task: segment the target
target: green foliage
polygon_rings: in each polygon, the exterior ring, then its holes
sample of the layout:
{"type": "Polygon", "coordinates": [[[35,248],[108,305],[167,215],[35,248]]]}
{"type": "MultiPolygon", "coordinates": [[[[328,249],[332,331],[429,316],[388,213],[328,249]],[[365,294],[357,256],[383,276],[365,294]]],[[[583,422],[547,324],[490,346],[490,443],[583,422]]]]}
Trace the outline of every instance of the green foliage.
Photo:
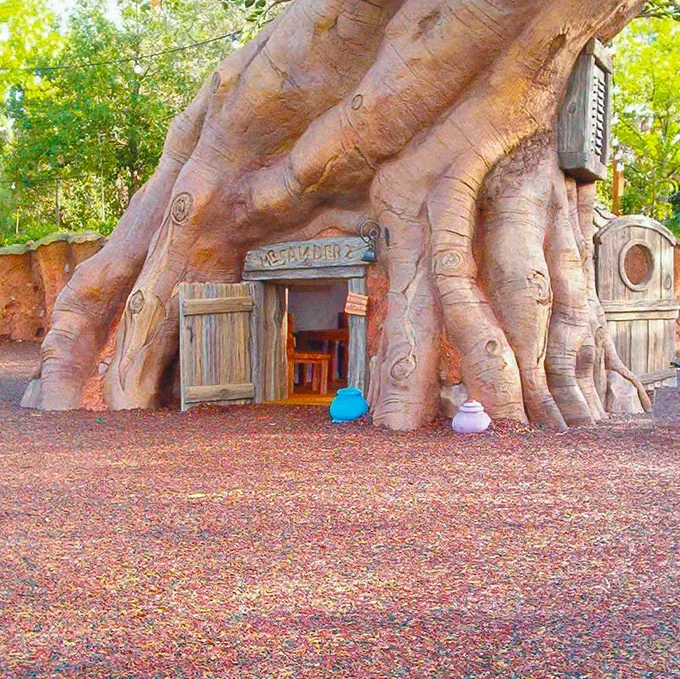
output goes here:
{"type": "Polygon", "coordinates": [[[0,239],[24,239],[27,234],[61,227],[109,232],[135,192],[154,171],[171,118],[185,108],[213,67],[233,49],[243,26],[243,13],[235,4],[195,0],[164,0],[163,4],[141,0],[118,0],[119,21],[108,17],[106,0],[81,0],[59,34],[42,0],[28,2],[34,21],[26,14],[26,6],[11,0],[15,10],[6,18],[4,33],[11,35],[10,43],[34,45],[15,56],[8,69],[16,69],[27,64],[39,66],[31,70],[4,70],[3,74],[5,134],[0,140],[0,239]],[[187,49],[174,49],[227,35],[221,39],[187,49]],[[44,36],[42,40],[22,39],[34,33],[44,36]],[[21,33],[32,25],[33,33],[21,33]]]}
{"type": "Polygon", "coordinates": [[[55,229],[54,223],[30,223],[26,226],[22,226],[18,235],[13,233],[0,234],[0,248],[8,245],[28,243],[38,240],[54,232],[68,232],[64,229],[55,229]]]}
{"type": "Polygon", "coordinates": [[[647,4],[641,16],[648,18],[668,18],[676,20],[680,20],[680,0],[650,0],[647,4]]]}
{"type": "Polygon", "coordinates": [[[0,71],[0,101],[5,101],[11,88],[20,87],[25,90],[30,90],[36,87],[33,73],[29,71],[15,70],[21,68],[29,61],[36,59],[49,59],[56,55],[61,47],[62,41],[57,29],[57,21],[43,0],[4,0],[0,5],[0,63],[3,67],[0,71]]]}
{"type": "MultiPolygon", "coordinates": [[[[278,11],[290,0],[231,0],[233,4],[237,5],[244,13],[245,24],[243,28],[242,37],[242,42],[246,42],[249,40],[277,15],[278,11]]],[[[228,4],[229,0],[222,0],[225,5],[228,4]]]]}
{"type": "Polygon", "coordinates": [[[624,162],[626,186],[623,201],[623,211],[627,213],[643,213],[673,225],[679,222],[678,210],[680,183],[680,49],[680,24],[668,19],[648,19],[634,21],[615,41],[615,114],[613,131],[620,159],[624,162]]]}
{"type": "MultiPolygon", "coordinates": [[[[134,192],[147,180],[156,166],[170,119],[186,106],[212,68],[233,48],[247,41],[282,9],[288,0],[117,0],[120,20],[108,17],[106,0],[80,0],[65,26],[59,27],[48,0],[5,0],[0,10],[0,244],[38,238],[60,227],[110,232],[134,192]],[[226,38],[188,49],[157,54],[227,34],[226,38]],[[26,64],[44,68],[25,69],[26,64]],[[60,219],[57,224],[57,193],[60,219]]],[[[642,16],[667,18],[637,20],[616,40],[616,120],[614,131],[626,169],[625,211],[651,214],[680,231],[680,80],[679,25],[668,19],[680,19],[680,0],[652,0],[642,16]]]]}

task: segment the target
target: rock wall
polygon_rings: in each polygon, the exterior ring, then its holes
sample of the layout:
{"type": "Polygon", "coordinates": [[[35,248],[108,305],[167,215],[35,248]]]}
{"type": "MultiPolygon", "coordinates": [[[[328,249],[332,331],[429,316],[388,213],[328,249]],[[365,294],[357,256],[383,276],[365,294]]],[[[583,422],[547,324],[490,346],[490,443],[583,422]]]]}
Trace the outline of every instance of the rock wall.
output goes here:
{"type": "Polygon", "coordinates": [[[31,243],[0,248],[0,338],[7,339],[40,342],[49,328],[50,316],[58,294],[70,279],[76,266],[99,251],[106,241],[105,237],[95,232],[86,231],[71,233],[56,233],[31,243]]]}

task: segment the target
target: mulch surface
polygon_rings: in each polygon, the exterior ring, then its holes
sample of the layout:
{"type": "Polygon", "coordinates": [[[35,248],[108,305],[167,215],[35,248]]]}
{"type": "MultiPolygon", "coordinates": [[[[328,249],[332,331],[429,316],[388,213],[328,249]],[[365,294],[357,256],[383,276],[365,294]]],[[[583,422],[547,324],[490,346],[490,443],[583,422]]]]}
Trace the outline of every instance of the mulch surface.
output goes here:
{"type": "Polygon", "coordinates": [[[679,516],[680,416],[669,393],[668,408],[656,422],[649,416],[613,420],[603,426],[555,435],[502,422],[487,434],[471,437],[455,436],[444,422],[417,433],[400,434],[376,429],[367,422],[332,426],[324,409],[257,406],[225,410],[40,413],[18,409],[16,402],[36,362],[36,347],[0,346],[0,677],[226,678],[333,677],[520,678],[679,677],[680,655],[679,516]]]}

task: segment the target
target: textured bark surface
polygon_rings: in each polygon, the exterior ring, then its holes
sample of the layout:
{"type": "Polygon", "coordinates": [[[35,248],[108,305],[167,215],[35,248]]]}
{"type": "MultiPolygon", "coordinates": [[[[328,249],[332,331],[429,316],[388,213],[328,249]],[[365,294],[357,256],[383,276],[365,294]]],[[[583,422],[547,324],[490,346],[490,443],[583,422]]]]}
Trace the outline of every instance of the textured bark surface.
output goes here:
{"type": "Polygon", "coordinates": [[[238,282],[245,252],[253,247],[314,234],[332,226],[352,233],[365,218],[377,219],[390,234],[390,245],[379,252],[389,276],[385,319],[369,393],[375,422],[394,428],[414,428],[433,418],[439,407],[441,332],[461,357],[461,374],[471,396],[482,401],[492,417],[507,417],[561,427],[601,420],[604,364],[632,379],[613,352],[597,297],[588,243],[591,243],[593,189],[565,177],[558,167],[553,128],[557,109],[577,55],[592,36],[608,39],[643,7],[640,0],[295,0],[261,35],[221,63],[188,110],[173,123],[158,170],[133,201],[104,250],[80,267],[56,305],[52,329],[43,346],[41,379],[32,402],[45,409],[77,408],[113,325],[119,319],[115,352],[106,376],[105,398],[112,408],[153,407],[161,403],[178,354],[177,285],[183,281],[238,282]]]}

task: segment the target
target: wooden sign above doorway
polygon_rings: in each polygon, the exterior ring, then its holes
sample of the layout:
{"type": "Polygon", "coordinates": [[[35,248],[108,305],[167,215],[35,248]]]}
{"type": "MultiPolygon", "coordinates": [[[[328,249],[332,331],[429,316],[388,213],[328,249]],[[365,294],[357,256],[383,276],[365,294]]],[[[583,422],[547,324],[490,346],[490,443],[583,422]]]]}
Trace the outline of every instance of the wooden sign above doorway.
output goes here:
{"type": "Polygon", "coordinates": [[[369,246],[360,238],[356,237],[343,237],[281,243],[247,252],[243,275],[243,280],[280,280],[288,278],[341,278],[364,277],[367,263],[361,260],[369,246]]]}

